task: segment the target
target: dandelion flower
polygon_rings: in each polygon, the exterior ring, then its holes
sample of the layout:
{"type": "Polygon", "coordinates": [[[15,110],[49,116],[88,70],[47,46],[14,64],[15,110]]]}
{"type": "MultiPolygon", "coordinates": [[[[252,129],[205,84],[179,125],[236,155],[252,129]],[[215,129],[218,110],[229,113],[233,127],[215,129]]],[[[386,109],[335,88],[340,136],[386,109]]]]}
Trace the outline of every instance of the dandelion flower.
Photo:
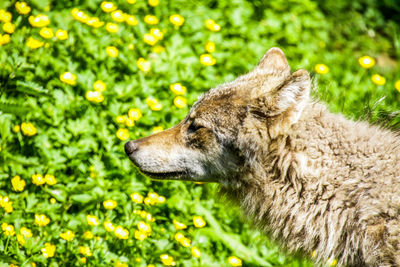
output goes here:
{"type": "Polygon", "coordinates": [[[140,193],[134,192],[136,193],[132,193],[130,196],[132,201],[139,204],[143,203],[143,198],[144,198],[140,193]]]}
{"type": "Polygon", "coordinates": [[[185,21],[184,17],[182,17],[182,16],[178,14],[174,14],[169,17],[170,22],[174,25],[178,27],[182,26],[185,21]]]}
{"type": "Polygon", "coordinates": [[[117,11],[113,11],[111,14],[112,19],[117,22],[119,22],[119,23],[124,21],[125,19],[124,13],[120,10],[115,10],[117,11]]]}
{"type": "Polygon", "coordinates": [[[39,186],[40,185],[42,185],[46,183],[46,181],[41,174],[35,174],[33,175],[32,176],[32,183],[39,186]]]}
{"type": "Polygon", "coordinates": [[[117,238],[122,239],[128,239],[129,237],[129,231],[121,226],[117,226],[114,230],[114,233],[117,238]]]}
{"type": "Polygon", "coordinates": [[[7,23],[7,22],[11,22],[12,18],[12,14],[9,12],[3,9],[0,9],[0,22],[7,23]]]}
{"type": "Polygon", "coordinates": [[[1,35],[0,33],[0,46],[7,44],[11,41],[11,38],[9,34],[7,34],[1,35]]]}
{"type": "Polygon", "coordinates": [[[11,180],[11,181],[14,191],[20,192],[23,191],[26,184],[25,180],[21,179],[22,178],[18,175],[14,176],[11,180]]]}
{"type": "Polygon", "coordinates": [[[94,90],[97,91],[102,92],[106,90],[106,85],[103,81],[99,80],[97,80],[93,85],[94,90]]]}
{"type": "Polygon", "coordinates": [[[45,258],[49,258],[54,256],[56,250],[56,246],[50,243],[45,243],[44,249],[43,247],[41,250],[42,254],[45,258]]]}
{"type": "Polygon", "coordinates": [[[47,15],[41,14],[40,14],[36,16],[30,16],[28,19],[29,23],[34,27],[42,27],[46,26],[50,24],[50,21],[47,15]]]}
{"type": "Polygon", "coordinates": [[[151,30],[150,28],[150,34],[154,36],[157,40],[162,40],[164,36],[164,34],[160,29],[156,28],[152,28],[151,30]]]}
{"type": "Polygon", "coordinates": [[[378,74],[373,74],[375,75],[372,75],[371,79],[373,82],[374,83],[377,85],[384,85],[386,82],[386,78],[378,74]]]}
{"type": "Polygon", "coordinates": [[[151,235],[152,229],[151,227],[150,224],[146,224],[144,221],[140,221],[137,226],[138,230],[149,235],[150,233],[151,235]]]}
{"type": "Polygon", "coordinates": [[[106,1],[103,1],[101,4],[101,8],[103,11],[108,13],[116,10],[117,8],[117,7],[114,3],[106,1]]]}
{"type": "Polygon", "coordinates": [[[187,102],[186,98],[185,98],[181,96],[176,96],[178,97],[175,97],[174,101],[174,105],[178,108],[182,108],[186,107],[187,103],[187,102]]]}
{"type": "Polygon", "coordinates": [[[197,247],[193,246],[191,249],[191,253],[193,257],[199,258],[201,256],[201,252],[200,251],[197,247]]]}
{"type": "Polygon", "coordinates": [[[150,62],[148,61],[143,58],[139,58],[137,61],[137,67],[141,70],[145,72],[148,72],[150,70],[151,66],[150,67],[150,62]]]}
{"type": "Polygon", "coordinates": [[[147,33],[145,35],[144,33],[143,39],[144,37],[144,41],[147,45],[148,44],[152,46],[156,44],[158,40],[154,35],[147,33]]]}
{"type": "Polygon", "coordinates": [[[129,109],[128,114],[129,117],[136,121],[140,119],[142,117],[142,113],[141,113],[140,109],[136,108],[131,108],[133,109],[129,109]]]}
{"type": "Polygon", "coordinates": [[[60,234],[60,237],[65,240],[67,241],[71,241],[75,236],[75,235],[71,230],[67,230],[66,232],[60,234]]]}
{"type": "Polygon", "coordinates": [[[87,100],[88,100],[95,103],[102,103],[100,102],[104,101],[104,97],[101,92],[97,91],[87,91],[86,96],[87,100]]]}
{"type": "Polygon", "coordinates": [[[148,97],[146,100],[146,104],[150,107],[150,109],[154,111],[158,111],[162,109],[162,106],[157,99],[148,97]]]}
{"type": "Polygon", "coordinates": [[[148,4],[151,6],[155,7],[155,6],[159,5],[159,0],[148,0],[148,4]]]}
{"type": "Polygon", "coordinates": [[[87,215],[86,217],[88,225],[92,226],[96,226],[99,225],[99,221],[97,216],[93,215],[87,215]]]}
{"type": "Polygon", "coordinates": [[[115,228],[111,221],[105,221],[104,223],[104,227],[106,231],[111,232],[113,232],[115,228]]]}
{"type": "Polygon", "coordinates": [[[4,235],[9,236],[14,236],[15,234],[15,230],[13,225],[5,223],[2,223],[1,227],[3,231],[4,235]]]}
{"type": "Polygon", "coordinates": [[[94,27],[95,28],[99,28],[103,26],[104,24],[103,20],[102,22],[98,17],[93,17],[87,20],[89,21],[85,22],[90,26],[94,27]]]}
{"type": "Polygon", "coordinates": [[[79,253],[83,255],[88,257],[92,256],[92,253],[90,247],[86,246],[79,246],[79,253]]]}
{"type": "Polygon", "coordinates": [[[117,204],[117,202],[113,200],[107,200],[103,202],[103,204],[104,208],[108,210],[112,210],[112,209],[116,208],[117,204]]]}
{"type": "Polygon", "coordinates": [[[150,25],[155,25],[159,23],[159,22],[158,18],[153,15],[146,15],[144,19],[145,23],[149,24],[150,25]]]}
{"type": "Polygon", "coordinates": [[[111,33],[115,33],[118,32],[119,27],[118,25],[114,23],[108,22],[106,25],[106,30],[111,33]]]}
{"type": "Polygon", "coordinates": [[[56,199],[55,198],[51,198],[50,201],[51,204],[55,204],[56,203],[56,199]]]}
{"type": "Polygon", "coordinates": [[[125,128],[120,128],[119,130],[118,128],[116,135],[120,140],[124,141],[128,139],[129,137],[129,130],[125,128]]]}
{"type": "Polygon", "coordinates": [[[21,227],[20,232],[21,235],[25,238],[29,238],[33,236],[32,231],[29,229],[25,227],[21,227]]]}
{"type": "Polygon", "coordinates": [[[191,240],[187,238],[183,238],[180,242],[180,243],[183,247],[187,247],[186,248],[191,246],[191,240]]]}
{"type": "Polygon", "coordinates": [[[35,224],[39,226],[47,226],[45,225],[49,224],[50,220],[46,215],[42,214],[35,214],[35,224]]]}
{"type": "Polygon", "coordinates": [[[186,226],[185,224],[178,221],[174,219],[173,222],[174,225],[176,230],[182,230],[187,228],[187,224],[186,226]]]}
{"type": "Polygon", "coordinates": [[[24,121],[21,125],[21,129],[23,134],[27,136],[32,136],[36,134],[37,134],[37,130],[35,126],[31,123],[30,122],[26,123],[24,121]]]}
{"type": "Polygon", "coordinates": [[[23,1],[19,2],[16,2],[15,7],[18,13],[24,15],[30,13],[31,9],[29,5],[25,2],[21,2],[23,1]]]}
{"type": "Polygon", "coordinates": [[[135,124],[134,120],[131,118],[127,118],[125,121],[125,125],[128,127],[133,127],[135,124]]]}
{"type": "Polygon", "coordinates": [[[53,185],[57,183],[57,181],[55,177],[53,176],[55,175],[47,174],[46,174],[44,178],[47,184],[49,185],[53,185]]]}
{"type": "Polygon", "coordinates": [[[367,69],[372,68],[375,64],[375,59],[369,56],[363,56],[358,59],[359,64],[364,68],[367,69]]]}
{"type": "Polygon", "coordinates": [[[47,27],[43,27],[43,29],[42,27],[39,33],[40,35],[41,36],[46,39],[50,39],[54,37],[54,34],[52,29],[47,27]]]}
{"type": "Polygon", "coordinates": [[[167,266],[175,266],[176,264],[176,262],[175,262],[173,257],[167,254],[163,254],[159,256],[161,257],[160,258],[163,264],[167,266]]]}
{"type": "Polygon", "coordinates": [[[207,41],[205,45],[205,49],[208,53],[212,53],[215,52],[215,43],[211,41],[207,41]]]}
{"type": "Polygon", "coordinates": [[[125,18],[125,21],[128,25],[133,26],[137,25],[138,23],[138,21],[135,16],[129,15],[128,14],[125,18]]]}
{"type": "Polygon", "coordinates": [[[216,64],[216,60],[212,55],[208,54],[203,54],[200,56],[200,60],[201,64],[205,65],[206,66],[211,66],[216,64]]]}
{"type": "Polygon", "coordinates": [[[14,33],[15,29],[15,25],[10,22],[5,22],[7,23],[4,23],[3,27],[3,31],[10,34],[14,33]]]}
{"type": "Polygon", "coordinates": [[[195,227],[200,228],[204,227],[206,224],[205,220],[200,216],[194,216],[193,218],[193,222],[195,227]]]}
{"type": "Polygon", "coordinates": [[[170,85],[170,89],[174,94],[179,95],[184,95],[186,92],[186,87],[184,86],[180,83],[175,83],[170,85]]]}
{"type": "Polygon", "coordinates": [[[114,58],[117,57],[119,53],[118,48],[117,48],[114,46],[109,46],[106,48],[106,52],[109,56],[114,58]]]}
{"type": "Polygon", "coordinates": [[[148,237],[146,233],[142,232],[143,231],[136,230],[134,234],[135,239],[142,241],[148,237]]]}
{"type": "Polygon", "coordinates": [[[68,84],[73,86],[76,85],[77,76],[74,74],[70,72],[66,72],[60,75],[60,79],[63,83],[68,84]]]}
{"type": "Polygon", "coordinates": [[[320,74],[327,74],[329,71],[329,67],[324,64],[316,64],[315,67],[315,71],[320,74]]]}
{"type": "Polygon", "coordinates": [[[205,21],[206,27],[207,29],[211,31],[216,32],[220,31],[221,27],[220,25],[216,23],[213,19],[208,19],[205,21]]]}
{"type": "Polygon", "coordinates": [[[126,121],[127,117],[125,116],[120,115],[116,117],[116,121],[119,123],[124,123],[126,121]]]}
{"type": "Polygon", "coordinates": [[[239,258],[235,256],[230,256],[228,259],[229,264],[233,266],[242,266],[242,260],[239,258]]]}
{"type": "Polygon", "coordinates": [[[61,40],[65,40],[68,39],[68,32],[65,30],[59,29],[57,30],[55,36],[56,34],[57,39],[61,40]]]}
{"type": "Polygon", "coordinates": [[[41,47],[44,46],[44,42],[38,40],[32,37],[29,37],[26,43],[27,46],[32,49],[36,49],[41,47]]]}

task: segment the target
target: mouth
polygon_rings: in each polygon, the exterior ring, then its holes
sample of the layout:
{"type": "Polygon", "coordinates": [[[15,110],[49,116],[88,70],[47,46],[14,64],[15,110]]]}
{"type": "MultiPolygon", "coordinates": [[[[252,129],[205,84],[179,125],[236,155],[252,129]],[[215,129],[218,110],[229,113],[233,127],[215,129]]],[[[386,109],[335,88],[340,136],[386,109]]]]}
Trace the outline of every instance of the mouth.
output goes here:
{"type": "Polygon", "coordinates": [[[146,174],[144,175],[148,176],[153,179],[162,180],[179,180],[184,177],[186,177],[188,176],[187,172],[183,171],[169,172],[150,172],[142,170],[139,169],[141,173],[146,174]]]}

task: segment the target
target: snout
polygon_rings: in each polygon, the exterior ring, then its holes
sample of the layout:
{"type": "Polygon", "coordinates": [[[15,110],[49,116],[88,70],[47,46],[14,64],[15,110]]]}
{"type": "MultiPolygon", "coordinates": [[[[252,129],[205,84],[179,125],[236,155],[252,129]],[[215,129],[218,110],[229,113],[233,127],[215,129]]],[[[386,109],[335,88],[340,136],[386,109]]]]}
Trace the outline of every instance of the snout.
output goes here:
{"type": "Polygon", "coordinates": [[[125,151],[128,156],[129,156],[134,153],[134,152],[138,150],[139,145],[137,141],[131,140],[133,141],[128,141],[125,145],[125,151]]]}

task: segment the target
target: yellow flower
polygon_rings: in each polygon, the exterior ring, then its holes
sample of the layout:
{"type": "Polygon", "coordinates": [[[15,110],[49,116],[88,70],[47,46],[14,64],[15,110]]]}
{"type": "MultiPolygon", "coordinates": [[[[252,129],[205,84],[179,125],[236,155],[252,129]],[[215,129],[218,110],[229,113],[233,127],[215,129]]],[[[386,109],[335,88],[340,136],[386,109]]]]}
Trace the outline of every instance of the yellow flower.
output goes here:
{"type": "Polygon", "coordinates": [[[30,6],[25,2],[16,2],[15,7],[18,13],[21,14],[28,14],[31,10],[30,6]]]}
{"type": "Polygon", "coordinates": [[[17,133],[20,131],[20,126],[19,125],[15,125],[13,128],[13,130],[16,134],[17,133]]]}
{"type": "Polygon", "coordinates": [[[56,35],[57,39],[61,40],[65,40],[68,39],[68,32],[65,30],[59,29],[56,31],[56,35]]]}
{"type": "Polygon", "coordinates": [[[193,246],[191,249],[191,253],[193,256],[194,257],[199,258],[201,256],[201,252],[200,251],[197,247],[193,246]]]}
{"type": "Polygon", "coordinates": [[[9,236],[14,236],[15,234],[14,226],[10,224],[4,223],[2,223],[1,227],[3,231],[4,235],[9,236]]]}
{"type": "Polygon", "coordinates": [[[129,237],[129,232],[126,228],[125,230],[122,226],[118,226],[114,229],[114,233],[117,238],[122,239],[128,239],[129,237]]]}
{"type": "Polygon", "coordinates": [[[180,242],[180,243],[183,247],[187,247],[186,248],[191,246],[191,240],[187,238],[183,238],[180,242]]]}
{"type": "Polygon", "coordinates": [[[92,251],[91,253],[90,247],[86,246],[79,246],[79,253],[88,257],[92,256],[92,251]]]}
{"type": "Polygon", "coordinates": [[[166,199],[164,196],[159,196],[157,200],[158,204],[162,204],[165,203],[166,199]]]}
{"type": "Polygon", "coordinates": [[[47,226],[45,225],[49,224],[50,220],[46,215],[42,214],[35,214],[35,224],[39,226],[47,226]]]}
{"type": "Polygon", "coordinates": [[[125,19],[124,13],[120,10],[115,10],[117,11],[113,11],[111,14],[112,19],[117,22],[123,22],[125,19]]]}
{"type": "Polygon", "coordinates": [[[144,41],[147,45],[148,44],[152,46],[157,43],[158,39],[154,36],[151,34],[145,33],[143,39],[144,37],[144,41]]]}
{"type": "Polygon", "coordinates": [[[154,111],[158,111],[162,109],[162,106],[157,99],[148,97],[146,100],[146,104],[150,107],[150,109],[154,111]]]}
{"type": "Polygon", "coordinates": [[[20,234],[18,234],[16,235],[17,239],[17,242],[22,246],[24,246],[26,241],[25,241],[24,237],[20,234]]]}
{"type": "Polygon", "coordinates": [[[176,230],[180,230],[185,229],[187,228],[187,224],[186,226],[185,224],[178,221],[174,219],[173,222],[174,225],[176,230]]]}
{"type": "Polygon", "coordinates": [[[156,126],[154,127],[153,127],[152,132],[153,134],[156,133],[161,132],[165,129],[161,126],[156,126]]]}
{"type": "Polygon", "coordinates": [[[83,264],[86,264],[87,260],[86,257],[81,257],[80,260],[83,264]]]}
{"type": "Polygon", "coordinates": [[[337,264],[337,260],[334,258],[332,257],[327,260],[327,264],[330,266],[336,266],[337,264]]]}
{"type": "Polygon", "coordinates": [[[206,27],[207,29],[214,32],[218,32],[221,28],[222,27],[218,24],[212,19],[208,19],[205,21],[206,27]]]}
{"type": "Polygon", "coordinates": [[[5,22],[3,23],[11,22],[12,18],[12,14],[9,12],[3,9],[0,9],[0,22],[5,22]]]}
{"type": "Polygon", "coordinates": [[[91,231],[86,231],[85,233],[84,231],[83,237],[84,239],[88,239],[88,240],[93,238],[94,236],[91,231]]]}
{"type": "Polygon", "coordinates": [[[147,234],[138,230],[136,230],[134,234],[135,239],[142,241],[148,237],[147,234]]]}
{"type": "Polygon", "coordinates": [[[118,25],[114,23],[108,22],[106,25],[106,30],[111,33],[116,33],[118,31],[119,27],[118,25]]]}
{"type": "Polygon", "coordinates": [[[316,64],[315,67],[315,71],[320,74],[327,74],[329,71],[329,67],[324,64],[316,64]]]}
{"type": "Polygon", "coordinates": [[[358,59],[359,64],[364,68],[368,69],[373,67],[375,64],[375,59],[369,56],[363,56],[358,59]]]}
{"type": "Polygon", "coordinates": [[[103,202],[103,204],[104,208],[108,210],[112,210],[112,209],[116,208],[117,204],[117,202],[113,200],[107,200],[103,202]]]}
{"type": "Polygon", "coordinates": [[[32,231],[29,229],[25,227],[21,227],[20,232],[21,235],[25,238],[29,238],[33,236],[32,231]]]}
{"type": "Polygon", "coordinates": [[[51,198],[50,201],[51,204],[55,204],[56,203],[56,199],[55,198],[51,198]]]}
{"type": "Polygon", "coordinates": [[[177,95],[184,95],[186,92],[186,87],[184,86],[180,83],[175,83],[170,85],[170,90],[177,95]]]}
{"type": "Polygon", "coordinates": [[[36,16],[30,16],[28,19],[29,23],[34,27],[42,27],[46,26],[50,24],[50,21],[47,15],[41,14],[40,14],[35,17],[36,16]]]}
{"type": "Polygon", "coordinates": [[[104,102],[104,97],[101,92],[97,91],[87,91],[86,96],[87,100],[92,101],[90,102],[101,103],[103,100],[104,102]]]}
{"type": "Polygon", "coordinates": [[[139,204],[143,203],[143,199],[144,197],[139,193],[135,192],[130,195],[132,201],[139,204]]]}
{"type": "Polygon", "coordinates": [[[128,116],[136,121],[140,119],[142,117],[142,113],[141,113],[140,109],[136,108],[131,108],[133,109],[129,109],[128,114],[128,116]]]}
{"type": "Polygon", "coordinates": [[[53,30],[52,29],[47,27],[43,27],[40,31],[39,33],[43,38],[48,39],[53,38],[54,36],[53,30]]]}
{"type": "Polygon", "coordinates": [[[55,175],[46,174],[44,178],[47,184],[49,185],[53,185],[57,183],[57,181],[55,177],[53,176],[55,175]]]}
{"type": "Polygon", "coordinates": [[[128,127],[133,127],[135,124],[134,120],[131,118],[127,118],[125,122],[125,125],[128,127]]]}
{"type": "Polygon", "coordinates": [[[175,97],[174,101],[174,105],[178,108],[182,108],[186,107],[187,103],[187,102],[186,98],[185,98],[181,96],[176,96],[178,97],[175,97]]]}
{"type": "Polygon", "coordinates": [[[139,58],[137,61],[137,67],[141,70],[145,72],[148,72],[149,71],[151,67],[150,62],[146,60],[143,58],[139,58]]]}
{"type": "Polygon", "coordinates": [[[135,4],[136,2],[136,0],[126,0],[127,2],[127,3],[131,4],[135,4]]]}
{"type": "Polygon", "coordinates": [[[10,34],[14,33],[15,29],[15,25],[10,22],[5,22],[7,23],[4,23],[3,27],[3,31],[10,34]]]}
{"type": "Polygon", "coordinates": [[[27,46],[32,49],[36,49],[42,47],[44,44],[45,43],[38,40],[33,38],[34,37],[29,37],[26,43],[27,46]]]}
{"type": "Polygon", "coordinates": [[[76,81],[77,77],[76,75],[70,72],[66,72],[60,75],[60,79],[62,82],[73,86],[76,85],[76,81]]]}
{"type": "Polygon", "coordinates": [[[179,27],[179,26],[183,25],[183,24],[185,20],[182,16],[178,14],[174,14],[169,17],[170,22],[174,25],[179,27]]]}
{"type": "Polygon", "coordinates": [[[21,125],[21,129],[23,134],[27,136],[32,136],[36,134],[37,134],[37,130],[35,126],[31,123],[30,122],[26,123],[24,121],[21,125]]]}
{"type": "Polygon", "coordinates": [[[129,130],[124,128],[119,128],[117,131],[116,135],[120,140],[124,141],[128,139],[130,135],[129,134],[129,130]]]}
{"type": "Polygon", "coordinates": [[[134,44],[129,44],[128,47],[129,50],[134,50],[134,44]]]}
{"type": "Polygon", "coordinates": [[[374,83],[377,85],[383,85],[387,82],[386,81],[385,77],[382,76],[378,74],[373,74],[375,75],[372,75],[371,79],[373,82],[374,83]]]}
{"type": "Polygon", "coordinates": [[[114,266],[115,267],[128,267],[128,264],[123,262],[117,261],[114,266]]]}
{"type": "Polygon", "coordinates": [[[151,224],[146,224],[144,221],[140,221],[137,226],[138,230],[149,235],[151,234],[152,230],[151,226],[149,225],[151,224]]]}
{"type": "Polygon", "coordinates": [[[42,254],[45,258],[49,258],[54,256],[56,250],[56,246],[51,244],[52,243],[45,243],[44,249],[43,247],[41,250],[42,254]]]}
{"type": "Polygon", "coordinates": [[[159,45],[156,46],[151,50],[155,53],[161,53],[165,51],[165,48],[163,46],[159,45]]]}
{"type": "Polygon", "coordinates": [[[101,4],[101,9],[105,12],[111,12],[117,9],[117,7],[114,3],[105,1],[104,0],[101,4]]]}
{"type": "Polygon", "coordinates": [[[104,25],[104,22],[103,21],[99,21],[101,20],[97,17],[93,17],[89,19],[88,20],[86,23],[91,26],[95,28],[98,28],[104,25]]]}
{"type": "Polygon", "coordinates": [[[155,25],[159,23],[159,22],[158,18],[153,15],[146,15],[144,19],[145,23],[149,24],[150,25],[155,25]]]}
{"type": "Polygon", "coordinates": [[[205,220],[200,216],[194,216],[193,218],[193,222],[195,227],[200,228],[204,227],[206,224],[205,220]]]}
{"type": "Polygon", "coordinates": [[[107,230],[105,231],[112,232],[113,232],[115,228],[111,221],[105,221],[104,224],[104,228],[107,230]]]}
{"type": "Polygon", "coordinates": [[[12,203],[14,203],[10,201],[5,203],[4,203],[3,207],[5,212],[7,213],[11,213],[13,210],[13,208],[12,203]]]}
{"type": "Polygon", "coordinates": [[[228,258],[228,262],[233,266],[242,266],[242,260],[239,258],[235,256],[231,256],[228,258]]]}
{"type": "Polygon", "coordinates": [[[26,184],[25,180],[21,179],[21,177],[17,175],[18,176],[14,176],[11,180],[11,181],[14,191],[23,191],[26,184]]]}
{"type": "Polygon", "coordinates": [[[125,116],[120,115],[116,117],[116,121],[119,123],[124,123],[126,121],[127,117],[125,116]]]}
{"type": "Polygon", "coordinates": [[[0,46],[6,44],[8,44],[11,40],[11,38],[9,34],[7,34],[1,35],[0,33],[0,46]]]}
{"type": "Polygon", "coordinates": [[[215,43],[211,41],[207,41],[205,45],[205,50],[209,53],[213,53],[215,50],[215,43]]]}
{"type": "Polygon", "coordinates": [[[75,236],[75,235],[72,231],[68,230],[65,232],[60,234],[60,237],[65,240],[67,241],[71,241],[75,236]]]}
{"type": "Polygon", "coordinates": [[[106,52],[109,56],[114,58],[118,56],[119,52],[117,48],[114,46],[109,46],[106,48],[106,52]]]}
{"type": "Polygon", "coordinates": [[[88,215],[86,216],[87,222],[90,226],[94,226],[99,225],[99,221],[97,216],[93,215],[88,215]]]}
{"type": "Polygon", "coordinates": [[[169,266],[175,266],[176,264],[176,262],[175,262],[173,257],[168,255],[169,254],[164,254],[160,255],[161,260],[164,265],[169,266]]]}
{"type": "Polygon", "coordinates": [[[200,56],[200,60],[201,64],[205,65],[206,66],[211,66],[216,64],[216,60],[212,55],[208,54],[203,54],[200,56]]]}
{"type": "Polygon", "coordinates": [[[126,23],[131,26],[134,26],[138,24],[138,21],[135,16],[130,15],[126,15],[125,18],[126,23]]]}
{"type": "Polygon", "coordinates": [[[32,183],[39,186],[40,185],[42,185],[46,183],[46,181],[41,174],[35,174],[33,175],[32,176],[32,183]]]}
{"type": "Polygon", "coordinates": [[[395,87],[400,93],[400,80],[397,80],[395,83],[395,87]]]}
{"type": "Polygon", "coordinates": [[[93,85],[94,90],[97,91],[102,92],[106,90],[106,85],[103,81],[99,80],[97,80],[93,85]]]}
{"type": "Polygon", "coordinates": [[[151,6],[155,7],[155,6],[159,5],[159,0],[148,0],[148,4],[151,6]]]}

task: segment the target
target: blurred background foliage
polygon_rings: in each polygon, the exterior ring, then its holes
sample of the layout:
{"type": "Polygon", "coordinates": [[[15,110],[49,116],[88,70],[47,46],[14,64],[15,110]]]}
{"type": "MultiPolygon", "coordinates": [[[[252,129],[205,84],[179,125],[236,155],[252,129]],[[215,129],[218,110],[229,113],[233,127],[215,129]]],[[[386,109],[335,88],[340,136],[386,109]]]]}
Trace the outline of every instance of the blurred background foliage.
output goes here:
{"type": "Polygon", "coordinates": [[[215,196],[216,185],[152,181],[138,173],[123,152],[123,145],[127,139],[135,139],[172,126],[180,121],[201,93],[252,69],[270,47],[277,46],[283,49],[293,70],[303,67],[312,73],[316,86],[313,95],[326,102],[330,110],[395,128],[399,125],[400,76],[398,60],[400,56],[399,5],[397,0],[330,0],[218,1],[170,0],[115,0],[110,3],[124,14],[122,20],[101,8],[102,0],[79,0],[65,1],[37,0],[27,1],[24,9],[18,1],[4,0],[0,4],[0,198],[2,232],[0,236],[0,264],[24,266],[165,266],[312,266],[311,262],[286,253],[246,222],[237,208],[227,206],[215,196]],[[47,33],[42,31],[41,20],[30,22],[29,16],[46,15],[49,20],[47,33]],[[201,216],[207,225],[198,227],[193,216],[201,216]],[[184,21],[172,23],[170,16],[179,14],[184,21]],[[146,19],[146,15],[153,15],[160,21],[155,24],[146,19]],[[107,23],[116,23],[118,30],[107,29],[107,23]],[[58,30],[66,31],[67,35],[50,36],[58,30]],[[375,64],[359,62],[364,55],[375,64]],[[90,18],[98,18],[99,27],[90,22],[90,18]],[[180,229],[176,221],[185,224],[186,229],[180,229]],[[111,230],[104,223],[109,221],[115,229],[111,230]],[[143,230],[143,223],[150,226],[150,231],[143,230]],[[139,195],[148,199],[141,204],[139,195]],[[182,233],[187,240],[180,238],[176,233],[182,233]],[[127,16],[135,17],[128,23],[127,16]],[[35,215],[46,215],[35,220],[35,215]]]}

